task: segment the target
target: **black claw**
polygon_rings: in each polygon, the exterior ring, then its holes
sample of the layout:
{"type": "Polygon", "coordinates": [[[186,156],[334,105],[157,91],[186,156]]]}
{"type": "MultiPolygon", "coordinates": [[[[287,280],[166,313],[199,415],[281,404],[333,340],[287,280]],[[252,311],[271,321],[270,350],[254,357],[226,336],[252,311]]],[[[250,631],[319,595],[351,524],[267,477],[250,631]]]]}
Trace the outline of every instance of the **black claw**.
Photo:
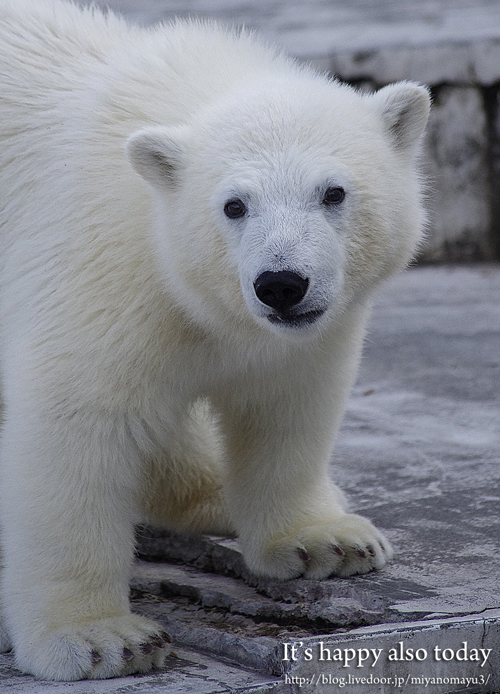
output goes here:
{"type": "Polygon", "coordinates": [[[153,653],[154,649],[153,645],[150,643],[145,643],[140,645],[140,649],[142,653],[146,655],[150,655],[153,653]]]}
{"type": "Polygon", "coordinates": [[[98,664],[102,661],[102,657],[101,654],[94,650],[91,653],[91,660],[92,666],[94,666],[98,664]]]}
{"type": "Polygon", "coordinates": [[[163,644],[170,643],[172,642],[172,640],[170,636],[167,632],[163,631],[160,633],[160,637],[162,640],[163,644]]]}
{"type": "Polygon", "coordinates": [[[123,651],[122,656],[123,660],[127,662],[131,660],[135,657],[133,652],[127,648],[124,648],[123,651]]]}
{"type": "Polygon", "coordinates": [[[154,637],[151,640],[151,644],[157,648],[162,648],[165,644],[162,638],[159,635],[154,637]]]}
{"type": "Polygon", "coordinates": [[[375,550],[374,550],[373,546],[369,545],[368,545],[366,549],[370,555],[370,556],[374,557],[376,554],[375,550]]]}
{"type": "Polygon", "coordinates": [[[311,558],[308,552],[303,548],[297,548],[297,551],[301,560],[307,563],[311,560],[311,558]]]}
{"type": "Polygon", "coordinates": [[[368,557],[367,556],[367,553],[361,548],[356,548],[356,551],[359,557],[364,558],[368,557]]]}
{"type": "Polygon", "coordinates": [[[345,552],[340,546],[336,545],[331,545],[331,550],[339,556],[341,557],[345,556],[345,552]]]}

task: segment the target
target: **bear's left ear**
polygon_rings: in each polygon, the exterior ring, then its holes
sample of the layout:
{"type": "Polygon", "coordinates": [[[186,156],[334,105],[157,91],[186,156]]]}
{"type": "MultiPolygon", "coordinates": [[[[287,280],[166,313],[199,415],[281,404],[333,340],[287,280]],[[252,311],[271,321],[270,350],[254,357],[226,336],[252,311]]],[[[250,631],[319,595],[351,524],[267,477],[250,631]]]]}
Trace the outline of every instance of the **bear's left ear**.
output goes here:
{"type": "Polygon", "coordinates": [[[164,189],[176,185],[178,172],[184,160],[187,144],[187,128],[183,126],[166,127],[160,126],[152,126],[140,130],[131,135],[127,140],[125,146],[126,153],[131,164],[135,171],[156,188],[164,189]]]}
{"type": "Polygon", "coordinates": [[[395,147],[401,150],[411,150],[419,139],[425,128],[429,114],[431,101],[429,91],[425,87],[409,82],[401,82],[381,88],[373,97],[381,114],[384,123],[393,140],[395,147]]]}

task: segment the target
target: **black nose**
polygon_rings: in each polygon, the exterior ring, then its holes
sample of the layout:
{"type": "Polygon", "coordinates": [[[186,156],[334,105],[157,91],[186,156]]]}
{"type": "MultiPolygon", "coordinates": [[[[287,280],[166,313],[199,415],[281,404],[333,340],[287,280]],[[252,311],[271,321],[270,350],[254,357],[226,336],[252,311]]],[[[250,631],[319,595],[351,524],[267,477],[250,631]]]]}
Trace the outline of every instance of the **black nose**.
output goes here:
{"type": "Polygon", "coordinates": [[[309,283],[308,279],[303,278],[297,274],[289,271],[271,272],[265,271],[254,281],[254,290],[259,300],[263,303],[279,312],[284,312],[289,308],[297,304],[302,300],[306,293],[309,283]]]}

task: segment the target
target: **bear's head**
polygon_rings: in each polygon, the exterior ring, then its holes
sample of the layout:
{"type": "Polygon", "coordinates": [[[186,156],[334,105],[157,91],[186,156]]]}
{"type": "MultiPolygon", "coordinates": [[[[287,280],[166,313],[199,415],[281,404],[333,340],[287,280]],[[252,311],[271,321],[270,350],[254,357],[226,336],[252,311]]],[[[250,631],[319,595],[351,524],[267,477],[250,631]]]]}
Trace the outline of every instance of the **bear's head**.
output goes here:
{"type": "Polygon", "coordinates": [[[194,319],[219,328],[226,320],[255,327],[256,323],[284,337],[312,336],[345,311],[351,301],[363,300],[380,280],[409,262],[421,237],[424,221],[416,156],[430,108],[427,89],[408,82],[386,87],[374,94],[362,94],[349,87],[308,75],[290,80],[272,78],[215,101],[184,124],[173,127],[151,126],[132,134],[125,147],[132,166],[153,188],[157,203],[155,233],[159,260],[169,288],[194,319]]]}

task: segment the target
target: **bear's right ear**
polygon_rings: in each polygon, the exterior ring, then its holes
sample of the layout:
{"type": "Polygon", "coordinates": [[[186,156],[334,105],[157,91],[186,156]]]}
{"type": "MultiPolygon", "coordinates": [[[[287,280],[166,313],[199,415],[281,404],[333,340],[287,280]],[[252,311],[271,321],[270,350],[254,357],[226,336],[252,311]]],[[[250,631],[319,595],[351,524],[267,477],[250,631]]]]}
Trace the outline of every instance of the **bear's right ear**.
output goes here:
{"type": "Polygon", "coordinates": [[[371,97],[377,105],[387,130],[391,137],[396,148],[403,151],[411,151],[417,143],[422,134],[428,119],[431,103],[429,91],[426,87],[410,82],[400,82],[382,88],[371,97]]]}
{"type": "Polygon", "coordinates": [[[187,128],[183,126],[168,127],[152,126],[137,131],[128,138],[125,145],[126,153],[131,164],[135,171],[154,187],[162,189],[175,185],[177,181],[177,174],[184,160],[187,142],[187,128]]]}

